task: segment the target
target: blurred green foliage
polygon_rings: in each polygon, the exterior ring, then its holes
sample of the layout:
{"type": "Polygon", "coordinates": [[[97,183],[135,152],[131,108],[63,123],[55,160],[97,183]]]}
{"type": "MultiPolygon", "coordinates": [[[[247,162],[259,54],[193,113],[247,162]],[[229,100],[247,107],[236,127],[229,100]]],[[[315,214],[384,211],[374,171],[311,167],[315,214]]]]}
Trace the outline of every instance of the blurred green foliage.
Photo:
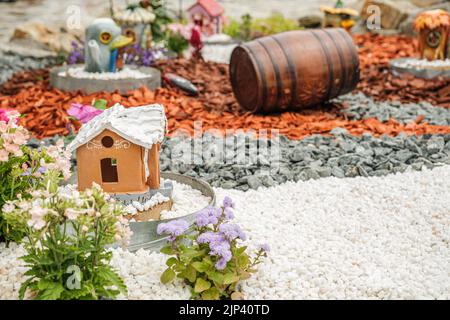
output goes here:
{"type": "Polygon", "coordinates": [[[235,39],[239,39],[245,41],[260,37],[274,34],[287,31],[300,29],[297,21],[292,19],[287,19],[280,13],[273,13],[272,15],[266,18],[259,18],[253,19],[250,14],[243,15],[240,20],[233,19],[224,27],[223,32],[235,39]]]}

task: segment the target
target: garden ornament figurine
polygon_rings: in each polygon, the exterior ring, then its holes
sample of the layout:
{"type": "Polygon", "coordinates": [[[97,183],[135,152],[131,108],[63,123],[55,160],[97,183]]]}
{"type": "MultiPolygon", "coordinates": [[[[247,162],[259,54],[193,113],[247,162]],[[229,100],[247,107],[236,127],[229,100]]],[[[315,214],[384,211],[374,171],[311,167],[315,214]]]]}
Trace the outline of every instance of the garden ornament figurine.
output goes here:
{"type": "Polygon", "coordinates": [[[431,10],[420,13],[416,18],[414,22],[414,28],[419,34],[419,51],[421,59],[426,59],[430,61],[446,59],[449,44],[450,20],[450,14],[443,10],[431,10]]]}
{"type": "Polygon", "coordinates": [[[116,72],[117,69],[120,69],[120,63],[118,63],[119,49],[124,47],[132,43],[134,39],[121,35],[121,29],[111,18],[100,18],[93,21],[93,23],[86,28],[86,44],[85,55],[86,59],[85,68],[87,72],[116,72]]]}

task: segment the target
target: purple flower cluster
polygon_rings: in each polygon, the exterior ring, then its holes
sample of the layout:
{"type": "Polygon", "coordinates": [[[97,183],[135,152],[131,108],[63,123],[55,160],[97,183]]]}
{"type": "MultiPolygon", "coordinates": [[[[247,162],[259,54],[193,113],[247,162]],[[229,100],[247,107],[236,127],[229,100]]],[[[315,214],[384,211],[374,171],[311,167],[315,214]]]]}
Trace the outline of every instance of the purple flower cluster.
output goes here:
{"type": "Polygon", "coordinates": [[[210,224],[217,224],[221,215],[222,211],[220,208],[216,208],[211,206],[200,211],[195,217],[197,226],[200,227],[204,227],[210,224]]]}
{"type": "Polygon", "coordinates": [[[234,202],[233,201],[230,197],[226,196],[225,196],[223,200],[223,207],[228,208],[234,208],[235,206],[234,202]]]}
{"type": "Polygon", "coordinates": [[[160,56],[164,56],[166,52],[162,49],[147,49],[143,47],[139,44],[135,44],[135,45],[125,48],[124,53],[124,64],[132,64],[146,66],[146,67],[154,65],[159,55],[160,56]]]}
{"type": "Polygon", "coordinates": [[[219,226],[218,230],[227,240],[232,241],[236,239],[246,240],[246,236],[244,232],[242,230],[239,225],[231,223],[227,223],[219,226]]]}
{"type": "Polygon", "coordinates": [[[170,236],[168,240],[172,242],[176,240],[176,238],[186,232],[189,227],[189,225],[187,221],[180,219],[178,220],[173,220],[166,223],[162,223],[158,225],[157,229],[157,233],[160,235],[162,234],[166,234],[170,236]]]}
{"type": "Polygon", "coordinates": [[[72,41],[71,46],[72,46],[72,50],[69,54],[67,58],[67,63],[70,64],[75,64],[84,63],[85,58],[84,53],[84,43],[82,42],[78,43],[74,41],[72,41]]]}
{"type": "MultiPolygon", "coordinates": [[[[154,65],[158,57],[162,57],[166,55],[167,52],[166,49],[147,49],[143,47],[139,44],[135,44],[135,45],[127,47],[124,50],[123,60],[124,64],[140,65],[148,67],[154,65]]],[[[84,48],[84,42],[71,42],[72,50],[69,54],[67,58],[67,64],[73,64],[84,63],[85,59],[84,48]]]]}
{"type": "Polygon", "coordinates": [[[199,235],[196,241],[200,244],[209,244],[210,251],[208,255],[217,256],[221,258],[216,262],[215,267],[219,270],[223,270],[226,266],[227,262],[231,260],[232,256],[230,243],[227,239],[222,233],[212,232],[206,232],[199,235]]]}

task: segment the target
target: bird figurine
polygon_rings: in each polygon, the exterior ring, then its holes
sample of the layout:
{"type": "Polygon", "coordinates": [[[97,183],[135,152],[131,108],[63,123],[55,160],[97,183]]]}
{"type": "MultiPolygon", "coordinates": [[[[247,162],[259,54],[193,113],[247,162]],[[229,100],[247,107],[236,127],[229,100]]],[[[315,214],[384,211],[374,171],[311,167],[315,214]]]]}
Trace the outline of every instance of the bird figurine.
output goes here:
{"type": "Polygon", "coordinates": [[[119,49],[120,49],[132,43],[133,39],[125,36],[121,34],[121,29],[111,18],[100,18],[95,20],[87,27],[85,37],[86,37],[85,56],[85,70],[88,72],[115,72],[118,68],[118,63],[119,49]]]}

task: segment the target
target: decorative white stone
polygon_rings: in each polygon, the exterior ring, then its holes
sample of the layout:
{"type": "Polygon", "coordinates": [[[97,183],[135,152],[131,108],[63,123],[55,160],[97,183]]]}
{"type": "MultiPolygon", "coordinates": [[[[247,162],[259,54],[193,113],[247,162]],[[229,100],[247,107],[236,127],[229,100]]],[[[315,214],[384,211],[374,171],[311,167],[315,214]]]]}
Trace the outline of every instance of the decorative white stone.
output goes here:
{"type": "MultiPolygon", "coordinates": [[[[219,205],[226,194],[236,203],[236,222],[242,226],[248,237],[246,244],[253,249],[257,244],[267,242],[271,247],[271,252],[250,279],[241,284],[246,299],[432,299],[450,299],[450,276],[448,269],[450,254],[450,165],[435,169],[367,178],[362,177],[341,179],[327,178],[302,182],[290,182],[274,187],[247,191],[215,189],[219,205]]],[[[188,299],[190,295],[189,289],[179,278],[171,285],[163,285],[160,280],[168,256],[160,253],[141,250],[134,253],[121,249],[114,249],[111,263],[123,278],[128,288],[128,296],[120,299],[188,299]]],[[[24,262],[18,258],[26,253],[21,246],[0,244],[0,299],[18,299],[18,284],[26,280],[24,262]]],[[[191,203],[184,199],[183,206],[187,206],[191,203]]],[[[179,190],[184,190],[183,186],[174,185],[179,190]]]]}
{"type": "Polygon", "coordinates": [[[395,66],[402,68],[410,68],[420,70],[424,69],[428,69],[445,70],[450,69],[450,59],[442,60],[436,60],[430,61],[426,59],[422,59],[411,58],[407,59],[406,59],[401,62],[397,62],[396,61],[395,66]]]}
{"type": "Polygon", "coordinates": [[[124,68],[116,72],[89,72],[83,69],[85,67],[74,67],[68,69],[64,71],[59,72],[58,75],[62,77],[71,77],[81,79],[111,80],[132,79],[141,79],[148,78],[150,75],[142,72],[137,69],[124,68]]]}

